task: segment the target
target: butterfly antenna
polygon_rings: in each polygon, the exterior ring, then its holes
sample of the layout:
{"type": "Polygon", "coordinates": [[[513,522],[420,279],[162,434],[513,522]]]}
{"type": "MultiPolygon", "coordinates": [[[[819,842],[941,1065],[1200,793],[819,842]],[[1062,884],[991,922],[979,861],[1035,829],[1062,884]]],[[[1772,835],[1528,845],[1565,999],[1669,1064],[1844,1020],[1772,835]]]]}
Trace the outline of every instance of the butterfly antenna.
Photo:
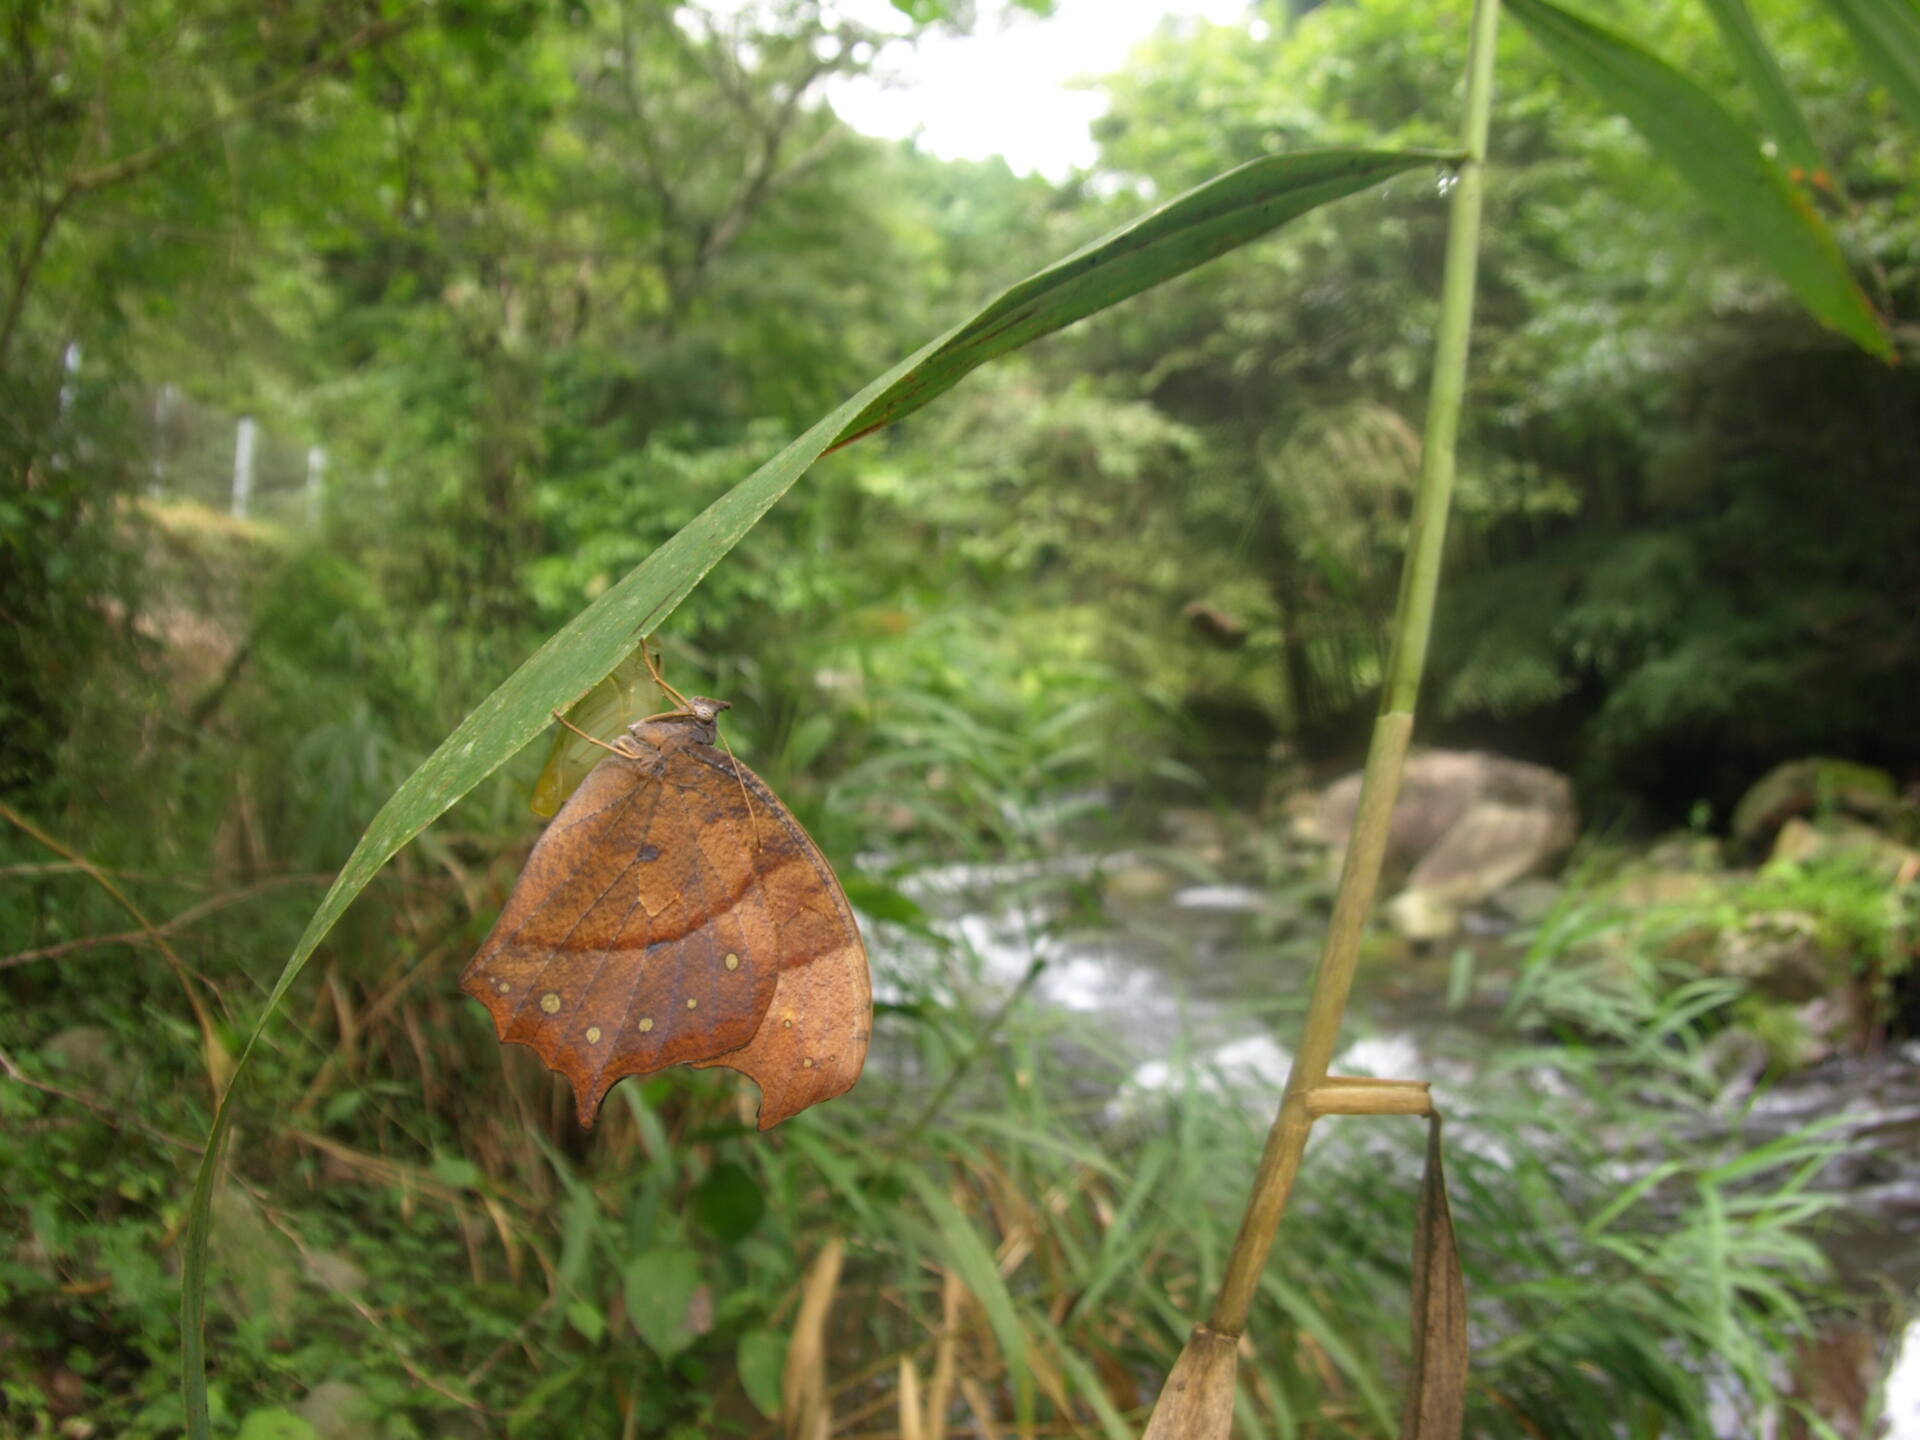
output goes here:
{"type": "Polygon", "coordinates": [[[753,831],[754,848],[758,850],[762,848],[758,825],[758,818],[751,793],[744,781],[743,767],[732,750],[730,743],[724,735],[720,735],[719,739],[733,767],[736,779],[747,807],[749,818],[753,831]]]}
{"type": "Polygon", "coordinates": [[[590,743],[614,754],[624,754],[619,748],[592,735],[571,722],[560,710],[556,709],[551,712],[554,719],[566,728],[590,743]]]}
{"type": "Polygon", "coordinates": [[[690,701],[668,682],[652,655],[648,637],[641,640],[640,653],[651,677],[657,686],[683,710],[691,710],[690,701]]]}

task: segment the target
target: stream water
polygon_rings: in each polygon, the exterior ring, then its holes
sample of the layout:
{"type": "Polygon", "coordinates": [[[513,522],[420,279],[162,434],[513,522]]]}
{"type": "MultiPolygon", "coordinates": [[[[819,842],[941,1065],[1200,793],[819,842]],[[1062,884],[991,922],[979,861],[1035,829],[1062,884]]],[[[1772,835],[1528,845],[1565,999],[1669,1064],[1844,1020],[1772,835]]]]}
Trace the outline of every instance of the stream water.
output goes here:
{"type": "MultiPolygon", "coordinates": [[[[1166,1086],[1185,1062],[1269,1115],[1278,1101],[1290,1058],[1279,1037],[1294,1033],[1296,1018],[1250,1009],[1248,995],[1305,995],[1324,915],[1325,883],[1303,867],[1295,883],[1277,888],[1208,876],[1165,852],[1069,857],[1025,864],[951,866],[920,871],[905,888],[972,958],[988,987],[1010,991],[1042,960],[1026,1001],[1077,1014],[1123,1056],[1129,1074],[1107,1103],[1117,1119],[1133,1096],[1166,1086]]],[[[1911,1313],[1920,1278],[1920,1041],[1877,1057],[1836,1057],[1760,1090],[1738,1077],[1712,1113],[1725,1112],[1728,1129],[1753,1146],[1825,1119],[1847,1142],[1819,1183],[1846,1196],[1818,1237],[1846,1291],[1861,1297],[1862,1314],[1911,1313]]],[[[1485,931],[1465,942],[1487,959],[1471,986],[1445,957],[1362,977],[1336,1072],[1433,1079],[1437,1089],[1471,1081],[1480,1060],[1519,1041],[1502,1027],[1502,957],[1511,975],[1512,942],[1485,931]]],[[[1881,1437],[1920,1440],[1920,1321],[1896,1336],[1881,1331],[1858,1358],[1868,1389],[1886,1369],[1881,1437]]],[[[1743,1433],[1729,1420],[1728,1440],[1743,1433]]]]}

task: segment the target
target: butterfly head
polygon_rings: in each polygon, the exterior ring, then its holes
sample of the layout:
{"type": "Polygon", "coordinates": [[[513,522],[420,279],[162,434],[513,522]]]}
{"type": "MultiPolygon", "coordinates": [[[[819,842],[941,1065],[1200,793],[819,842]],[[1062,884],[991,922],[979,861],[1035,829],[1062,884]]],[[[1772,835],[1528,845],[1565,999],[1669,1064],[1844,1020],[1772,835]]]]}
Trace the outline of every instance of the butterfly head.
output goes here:
{"type": "Polygon", "coordinates": [[[684,743],[689,738],[698,743],[713,745],[717,738],[717,717],[720,711],[731,708],[729,702],[707,697],[690,697],[685,708],[649,717],[628,727],[632,738],[654,747],[674,743],[684,743]]]}

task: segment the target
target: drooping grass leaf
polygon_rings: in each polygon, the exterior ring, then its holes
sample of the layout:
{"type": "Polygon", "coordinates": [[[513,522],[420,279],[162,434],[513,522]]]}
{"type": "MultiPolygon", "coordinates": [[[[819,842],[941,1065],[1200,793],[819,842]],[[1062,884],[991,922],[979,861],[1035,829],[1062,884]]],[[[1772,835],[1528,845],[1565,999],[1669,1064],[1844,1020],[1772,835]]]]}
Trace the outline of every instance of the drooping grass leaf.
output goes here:
{"type": "Polygon", "coordinates": [[[1402,1440],[1458,1440],[1463,1428],[1469,1355],[1464,1282],[1456,1245],[1444,1175],[1440,1116],[1430,1115],[1427,1157],[1416,1231],[1413,1265],[1412,1362],[1401,1428],[1402,1440]]]}
{"type": "Polygon", "coordinates": [[[898,381],[865,405],[842,439],[847,441],[900,419],[940,395],[979,365],[1233,249],[1330,200],[1341,198],[1417,165],[1455,158],[1444,153],[1331,150],[1277,155],[1253,161],[1191,191],[1147,217],[1092,244],[1014,287],[915,361],[898,381]]]}
{"type": "Polygon", "coordinates": [[[1056,1343],[1053,1354],[1065,1375],[1072,1383],[1075,1392],[1092,1410],[1107,1440],[1133,1440],[1133,1432],[1116,1408],[1097,1374],[1079,1355],[1062,1343],[1056,1343]]]}
{"type": "Polygon", "coordinates": [[[217,1107],[189,1209],[182,1287],[182,1368],[189,1436],[207,1440],[210,1434],[205,1375],[205,1285],[211,1200],[231,1124],[233,1096],[263,1030],[320,943],[354,899],[400,849],[547,726],[552,709],[571,704],[623,661],[824,452],[892,422],[931,401],[983,363],[1227,252],[1322,204],[1356,193],[1398,174],[1455,158],[1445,153],[1345,149],[1271,156],[1231,170],[1012,288],[968,320],[880,376],[728,491],[548,641],[470,714],[381,807],[318,908],[271,991],[217,1107]]]}
{"type": "Polygon", "coordinates": [[[997,1342],[1022,1415],[1031,1407],[1032,1385],[1028,1360],[1029,1342],[1020,1315],[991,1249],[958,1206],[939,1187],[936,1182],[917,1169],[907,1169],[905,1176],[932,1220],[938,1235],[941,1258],[958,1274],[979,1305],[997,1342]]]}
{"type": "Polygon", "coordinates": [[[1851,35],[1866,69],[1885,87],[1911,126],[1920,131],[1920,7],[1911,0],[1824,0],[1851,35]]]}
{"type": "Polygon", "coordinates": [[[1509,0],[1508,8],[1561,67],[1626,117],[1665,161],[1686,180],[1700,200],[1781,279],[1815,318],[1883,360],[1894,352],[1885,328],[1850,272],[1835,239],[1821,217],[1760,150],[1753,135],[1696,82],[1632,42],[1544,0],[1509,0]]]}
{"type": "Polygon", "coordinates": [[[1706,0],[1706,5],[1744,82],[1750,88],[1783,159],[1812,175],[1824,167],[1823,154],[1804,115],[1788,87],[1776,57],[1760,33],[1745,0],[1706,0]]]}

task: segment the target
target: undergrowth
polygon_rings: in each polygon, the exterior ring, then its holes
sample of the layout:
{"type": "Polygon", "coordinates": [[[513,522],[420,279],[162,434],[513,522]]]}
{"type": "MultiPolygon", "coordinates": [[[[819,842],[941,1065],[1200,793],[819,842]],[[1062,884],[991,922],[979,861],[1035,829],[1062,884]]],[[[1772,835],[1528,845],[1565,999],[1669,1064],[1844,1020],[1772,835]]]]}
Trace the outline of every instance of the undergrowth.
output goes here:
{"type": "MultiPolygon", "coordinates": [[[[1190,1054],[1147,1085],[1120,1041],[1083,1019],[1018,1000],[993,1027],[1005,982],[907,896],[912,875],[952,861],[1040,861],[1136,841],[1182,783],[1168,714],[1098,661],[1094,612],[1059,608],[1006,623],[962,608],[929,613],[908,593],[759,663],[719,661],[683,641],[666,658],[680,685],[730,696],[733,740],[838,859],[867,923],[882,1000],[867,1078],[850,1096],[757,1136],[751,1087],[724,1071],[620,1084],[592,1134],[578,1131],[563,1087],[522,1048],[502,1049],[455,983],[531,844],[531,750],[399,858],[344,919],[273,1030],[246,1091],[216,1225],[212,1395],[217,1423],[244,1436],[781,1435],[814,1406],[845,1436],[904,1433],[903,1399],[956,1434],[1129,1435],[1217,1281],[1251,1172],[1273,1085],[1190,1054]]],[[[223,531],[220,544],[269,577],[249,602],[196,601],[201,664],[104,675],[74,700],[90,717],[37,824],[68,854],[0,826],[0,1017],[1,1433],[160,1437],[178,1432],[178,1272],[187,1192],[212,1094],[327,875],[368,808],[484,680],[500,635],[461,647],[407,625],[348,567],[223,531]],[[142,910],[153,934],[108,894],[104,879],[142,910]]],[[[1778,1410],[1780,1363],[1822,1291],[1807,1229],[1828,1201],[1812,1179],[1832,1147],[1808,1135],[1750,1150],[1707,1108],[1714,1086],[1701,1049],[1736,997],[1724,980],[1673,977],[1658,937],[1575,893],[1510,960],[1517,979],[1497,1062],[1449,1096],[1455,1193],[1475,1321],[1474,1434],[1701,1434],[1711,1385],[1730,1375],[1755,1417],[1778,1410]]],[[[1248,1436],[1391,1434],[1397,1409],[1420,1137],[1395,1121],[1330,1124],[1263,1285],[1243,1371],[1241,1428],[1248,1436]]],[[[1008,881],[1037,915],[1065,925],[1103,924],[1096,888],[1041,862],[1008,881]]],[[[1290,890],[1309,910],[1324,898],[1299,869],[1290,890]]]]}
{"type": "MultiPolygon", "coordinates": [[[[408,856],[354,915],[273,1041],[243,1115],[216,1231],[215,1419],[246,1436],[300,1435],[329,1414],[364,1435],[781,1435],[798,1405],[825,1405],[839,1435],[900,1434],[903,1403],[951,1419],[951,1432],[1127,1436],[1217,1280],[1243,1197],[1219,1177],[1249,1173],[1272,1095],[1190,1056],[1145,1090],[1113,1041],[1068,1015],[1016,1003],[990,1036],[977,961],[904,900],[869,928],[885,991],[868,1077],[849,1098],[756,1136],[751,1088],[725,1071],[621,1084],[591,1136],[576,1129],[564,1088],[523,1049],[501,1051],[454,979],[512,878],[518,846],[455,829],[408,856]],[[914,970],[890,959],[910,948],[935,962],[914,970]]],[[[1779,1359],[1809,1326],[1823,1268],[1806,1230],[1830,1201],[1814,1180],[1833,1147],[1812,1133],[1747,1151],[1724,1123],[1702,1127],[1712,1092],[1700,1039],[1734,995],[1723,981],[1672,984],[1655,953],[1614,942],[1620,916],[1572,902],[1548,918],[1516,963],[1510,1024],[1532,1037],[1451,1098],[1454,1188],[1474,1315],[1473,1434],[1703,1434],[1710,1384],[1730,1376],[1755,1422],[1780,1408],[1779,1359]]],[[[203,1042],[149,945],[84,941],[105,929],[87,876],[40,865],[14,835],[3,902],[42,939],[66,931],[80,946],[14,967],[0,1046],[13,1084],[0,1087],[8,1246],[0,1274],[13,1343],[0,1355],[0,1417],[12,1432],[162,1437],[182,1422],[172,1357],[182,1200],[209,1105],[203,1042]]],[[[1263,1287],[1241,1395],[1248,1436],[1392,1434],[1404,1364],[1405,1292],[1421,1140],[1392,1121],[1344,1122],[1322,1146],[1263,1287]]],[[[302,900],[268,889],[197,916],[173,936],[224,1003],[223,1033],[241,1033],[302,900]]],[[[972,767],[962,778],[997,802],[964,806],[969,832],[999,815],[1008,850],[1038,845],[1016,818],[1040,796],[972,767]]],[[[903,703],[895,714],[963,768],[980,742],[938,705],[903,703]]],[[[1049,766],[1006,764],[998,774],[1043,786],[1049,766]]]]}

